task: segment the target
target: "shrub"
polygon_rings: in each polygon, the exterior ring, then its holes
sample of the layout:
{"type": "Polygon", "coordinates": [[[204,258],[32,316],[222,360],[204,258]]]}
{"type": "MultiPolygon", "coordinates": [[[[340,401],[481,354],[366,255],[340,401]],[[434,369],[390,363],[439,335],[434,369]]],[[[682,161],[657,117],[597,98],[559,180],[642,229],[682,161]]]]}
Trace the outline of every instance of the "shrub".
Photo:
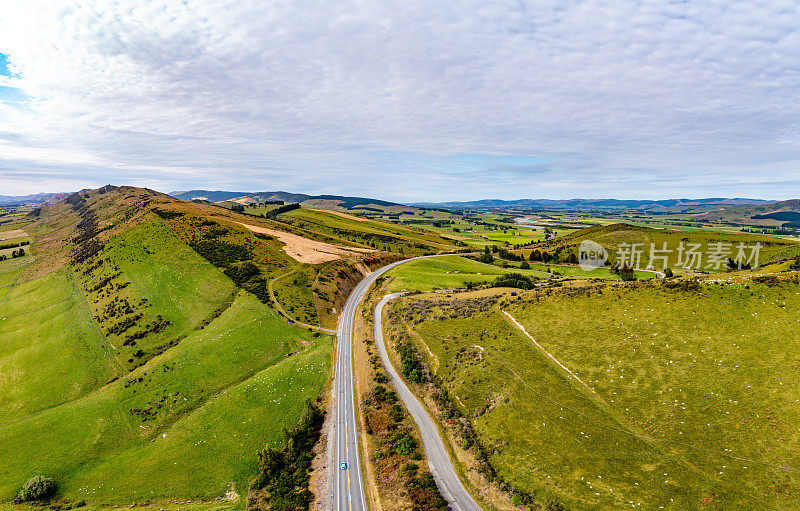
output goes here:
{"type": "Polygon", "coordinates": [[[497,277],[493,284],[494,287],[507,287],[523,289],[530,289],[534,288],[532,280],[528,277],[519,273],[508,273],[497,277]]]}
{"type": "Polygon", "coordinates": [[[313,447],[319,437],[320,429],[324,419],[324,414],[312,401],[307,401],[299,423],[289,430],[284,430],[283,448],[278,450],[268,446],[259,452],[259,473],[253,484],[256,489],[265,489],[271,509],[275,511],[287,511],[307,508],[312,496],[308,489],[313,453],[313,447]]]}
{"type": "Polygon", "coordinates": [[[673,270],[672,272],[671,268],[665,268],[664,271],[665,277],[668,278],[672,278],[674,275],[673,270]]]}
{"type": "Polygon", "coordinates": [[[525,270],[530,269],[530,265],[528,262],[524,261],[523,261],[520,266],[519,268],[525,270]]]}
{"type": "Polygon", "coordinates": [[[409,455],[416,450],[416,442],[406,431],[398,430],[394,435],[392,439],[392,448],[394,452],[400,455],[409,455]]]}
{"type": "Polygon", "coordinates": [[[490,264],[494,261],[494,257],[489,253],[483,253],[478,259],[478,261],[483,263],[490,264]]]}
{"type": "Polygon", "coordinates": [[[54,494],[56,489],[56,485],[54,480],[38,474],[26,482],[19,494],[19,499],[23,501],[45,500],[54,494]]]}
{"type": "Polygon", "coordinates": [[[185,213],[175,211],[165,210],[154,208],[153,212],[161,218],[169,220],[174,218],[183,216],[185,213]]]}

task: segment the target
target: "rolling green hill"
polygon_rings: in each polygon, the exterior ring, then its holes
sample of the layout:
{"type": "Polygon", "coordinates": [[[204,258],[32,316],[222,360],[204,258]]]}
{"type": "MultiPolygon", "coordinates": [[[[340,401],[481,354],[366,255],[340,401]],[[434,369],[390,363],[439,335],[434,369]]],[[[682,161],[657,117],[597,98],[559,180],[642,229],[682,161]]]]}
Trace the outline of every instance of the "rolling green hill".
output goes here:
{"type": "Polygon", "coordinates": [[[685,285],[653,280],[648,284],[526,293],[520,298],[505,298],[487,309],[471,305],[469,299],[422,296],[405,299],[395,308],[417,335],[408,335],[430,366],[436,381],[474,430],[476,441],[501,479],[540,503],[552,499],[571,509],[745,509],[796,509],[800,502],[800,467],[795,453],[800,446],[800,415],[797,408],[797,330],[800,301],[796,276],[766,285],[752,280],[722,284],[713,282],[685,285]],[[528,338],[504,311],[526,328],[528,338]]]}
{"type": "MultiPolygon", "coordinates": [[[[59,485],[59,501],[85,500],[93,505],[185,499],[243,505],[248,485],[257,472],[257,451],[267,444],[281,445],[283,428],[292,428],[300,418],[306,400],[319,397],[330,376],[333,338],[291,324],[276,311],[266,288],[268,280],[289,270],[311,270],[315,279],[328,272],[338,273],[379,256],[358,254],[320,265],[298,263],[284,251],[283,243],[270,236],[259,237],[238,222],[254,220],[214,206],[185,203],[145,189],[106,187],[92,191],[85,191],[29,214],[20,225],[32,236],[31,256],[0,261],[0,496],[0,501],[12,500],[24,482],[37,473],[53,477],[59,485]],[[255,270],[243,268],[244,263],[253,263],[255,270]]],[[[312,304],[308,314],[315,319],[318,311],[313,282],[293,287],[295,294],[285,298],[312,304]]]]}

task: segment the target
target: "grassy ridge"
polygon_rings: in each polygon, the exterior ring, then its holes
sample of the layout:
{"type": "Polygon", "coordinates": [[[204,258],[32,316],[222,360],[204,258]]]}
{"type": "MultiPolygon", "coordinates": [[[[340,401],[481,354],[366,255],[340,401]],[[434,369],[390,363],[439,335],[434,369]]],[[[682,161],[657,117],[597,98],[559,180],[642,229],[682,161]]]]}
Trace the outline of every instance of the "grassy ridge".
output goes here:
{"type": "Polygon", "coordinates": [[[609,509],[637,505],[666,509],[731,508],[796,509],[800,500],[800,469],[795,454],[800,446],[800,415],[795,404],[800,397],[796,384],[800,296],[796,284],[773,285],[743,284],[704,285],[698,290],[667,289],[661,286],[614,289],[509,303],[505,306],[539,343],[594,390],[588,391],[547,358],[496,309],[480,317],[423,320],[416,328],[436,358],[436,372],[474,424],[500,475],[519,488],[550,496],[579,509],[609,509]]]}
{"type": "MultiPolygon", "coordinates": [[[[22,482],[35,473],[51,474],[61,481],[65,496],[125,501],[143,494],[147,496],[173,496],[177,494],[208,498],[220,495],[221,481],[211,475],[228,466],[227,478],[242,478],[243,450],[205,450],[189,442],[176,443],[173,449],[160,455],[152,444],[177,427],[185,429],[184,437],[190,437],[190,431],[217,430],[224,435],[252,435],[255,443],[263,443],[265,431],[272,431],[275,424],[296,421],[291,403],[278,401],[267,407],[271,414],[243,413],[243,423],[200,410],[210,406],[248,409],[248,400],[237,399],[238,385],[284,359],[288,354],[310,346],[327,363],[324,344],[327,338],[313,339],[308,332],[290,326],[252,296],[243,295],[207,328],[193,333],[177,346],[125,378],[92,395],[5,426],[0,432],[0,498],[11,498],[22,482]],[[168,472],[152,472],[147,466],[160,457],[175,459],[183,458],[184,482],[181,486],[179,465],[168,472]],[[117,470],[106,470],[102,465],[117,466],[117,470]],[[199,482],[202,474],[209,476],[199,482]]],[[[315,362],[316,369],[278,387],[284,391],[290,387],[305,397],[317,395],[327,377],[327,367],[315,362]]],[[[219,435],[204,438],[210,445],[225,446],[219,435]]],[[[269,395],[269,389],[255,400],[269,395]]]]}
{"type": "Polygon", "coordinates": [[[354,219],[319,210],[299,209],[280,216],[281,220],[293,226],[315,233],[340,239],[348,243],[353,243],[386,251],[415,255],[431,252],[448,251],[458,248],[457,243],[438,234],[414,227],[399,225],[379,220],[354,219]]]}

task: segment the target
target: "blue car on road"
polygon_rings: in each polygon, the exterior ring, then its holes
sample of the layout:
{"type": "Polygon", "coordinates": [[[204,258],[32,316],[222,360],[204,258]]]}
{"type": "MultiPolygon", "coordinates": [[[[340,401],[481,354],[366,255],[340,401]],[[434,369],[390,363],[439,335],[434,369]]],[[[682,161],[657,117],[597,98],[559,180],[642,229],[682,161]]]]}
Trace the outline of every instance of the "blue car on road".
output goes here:
{"type": "Polygon", "coordinates": [[[340,469],[342,470],[346,470],[347,468],[347,462],[341,462],[340,465],[340,469]]]}

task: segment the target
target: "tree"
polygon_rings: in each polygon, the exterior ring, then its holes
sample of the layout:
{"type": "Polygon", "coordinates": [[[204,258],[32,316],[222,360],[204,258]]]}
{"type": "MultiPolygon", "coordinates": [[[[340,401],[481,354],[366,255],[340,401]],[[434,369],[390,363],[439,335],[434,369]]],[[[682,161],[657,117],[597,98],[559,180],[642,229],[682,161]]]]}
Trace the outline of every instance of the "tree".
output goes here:
{"type": "Polygon", "coordinates": [[[488,264],[492,264],[494,260],[494,257],[489,253],[484,253],[479,257],[478,261],[488,264]]]}
{"type": "Polygon", "coordinates": [[[577,264],[578,262],[577,257],[575,253],[570,253],[568,260],[569,263],[572,264],[577,264]]]}
{"type": "Polygon", "coordinates": [[[534,287],[532,281],[529,277],[519,273],[506,273],[508,274],[501,275],[497,277],[493,284],[494,287],[507,287],[523,289],[531,289],[534,287]]]}
{"type": "Polygon", "coordinates": [[[24,501],[45,500],[54,494],[56,490],[56,485],[54,480],[50,478],[41,475],[37,475],[27,481],[24,485],[18,496],[20,500],[24,501]]]}
{"type": "Polygon", "coordinates": [[[286,461],[283,451],[277,450],[268,445],[262,450],[258,452],[259,464],[259,470],[265,482],[272,481],[275,477],[284,467],[286,461]]]}
{"type": "Polygon", "coordinates": [[[671,268],[665,268],[664,271],[665,277],[668,278],[672,278],[674,275],[673,270],[672,272],[671,268]]]}
{"type": "Polygon", "coordinates": [[[533,251],[532,251],[529,257],[530,261],[541,261],[542,259],[542,255],[540,251],[539,250],[535,250],[533,251]]]}
{"type": "Polygon", "coordinates": [[[635,281],[636,279],[635,273],[633,268],[626,265],[618,269],[618,273],[622,281],[635,281]]]}
{"type": "Polygon", "coordinates": [[[523,261],[520,266],[520,270],[521,269],[525,270],[530,269],[530,265],[527,261],[523,261]]]}
{"type": "Polygon", "coordinates": [[[798,259],[793,262],[790,267],[790,270],[795,271],[800,271],[800,259],[798,259]]]}

